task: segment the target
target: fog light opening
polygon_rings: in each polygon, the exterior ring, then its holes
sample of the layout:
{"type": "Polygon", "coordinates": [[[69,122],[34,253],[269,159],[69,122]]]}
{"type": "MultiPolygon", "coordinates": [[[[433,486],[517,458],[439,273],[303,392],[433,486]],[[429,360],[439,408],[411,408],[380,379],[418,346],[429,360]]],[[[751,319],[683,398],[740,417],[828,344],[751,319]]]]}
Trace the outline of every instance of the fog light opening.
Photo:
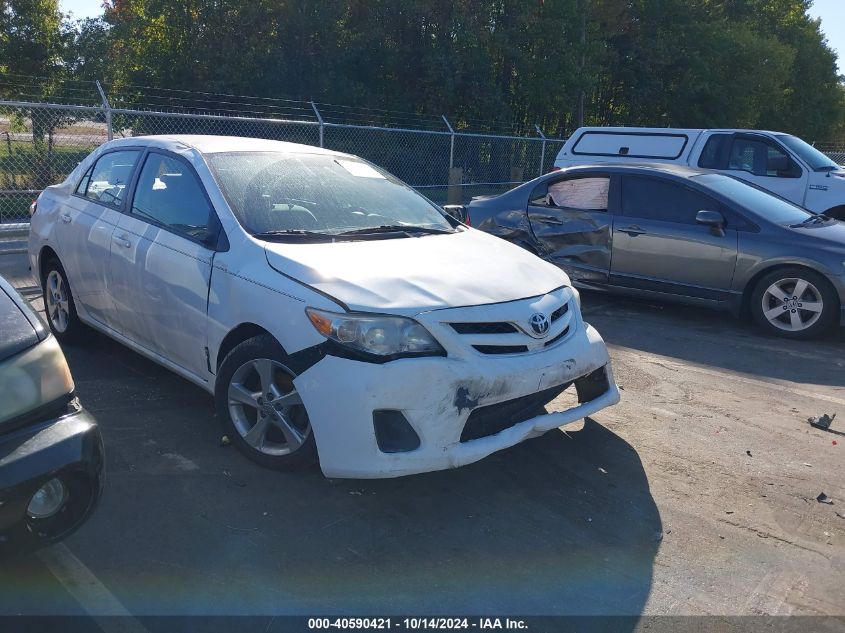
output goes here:
{"type": "Polygon", "coordinates": [[[64,506],[68,498],[68,492],[64,483],[60,479],[54,478],[48,481],[37,490],[30,500],[27,510],[27,514],[30,518],[40,520],[49,518],[57,514],[64,506]]]}

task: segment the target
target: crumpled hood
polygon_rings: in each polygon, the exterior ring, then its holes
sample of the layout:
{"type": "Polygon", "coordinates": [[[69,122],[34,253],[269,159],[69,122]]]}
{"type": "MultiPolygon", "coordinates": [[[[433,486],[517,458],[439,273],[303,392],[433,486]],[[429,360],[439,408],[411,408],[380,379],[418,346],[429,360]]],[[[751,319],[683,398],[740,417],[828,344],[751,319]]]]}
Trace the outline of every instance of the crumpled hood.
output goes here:
{"type": "Polygon", "coordinates": [[[491,235],[471,229],[452,234],[365,241],[299,244],[266,242],[265,249],[268,262],[274,269],[337,299],[353,310],[380,311],[406,315],[413,315],[427,310],[502,302],[541,295],[571,282],[564,272],[521,248],[491,235]]]}

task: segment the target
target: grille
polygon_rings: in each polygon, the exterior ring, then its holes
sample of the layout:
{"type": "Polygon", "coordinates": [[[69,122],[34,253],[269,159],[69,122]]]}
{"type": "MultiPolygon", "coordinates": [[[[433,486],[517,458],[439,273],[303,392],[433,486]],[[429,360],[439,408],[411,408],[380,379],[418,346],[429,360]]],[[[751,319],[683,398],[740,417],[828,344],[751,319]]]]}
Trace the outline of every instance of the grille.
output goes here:
{"type": "Polygon", "coordinates": [[[566,336],[569,331],[569,326],[567,326],[561,333],[556,336],[545,343],[543,347],[548,347],[554,344],[566,336]]]}
{"type": "Polygon", "coordinates": [[[553,323],[569,311],[569,305],[570,304],[566,303],[552,313],[549,320],[553,323]]]}
{"type": "Polygon", "coordinates": [[[565,390],[572,383],[567,383],[532,394],[503,402],[474,409],[469,416],[461,434],[460,442],[465,442],[493,435],[524,421],[528,420],[536,415],[538,409],[552,400],[565,390]]]}
{"type": "Polygon", "coordinates": [[[514,333],[518,331],[512,324],[505,322],[490,322],[488,323],[449,323],[453,330],[459,334],[505,334],[514,333]]]}
{"type": "Polygon", "coordinates": [[[473,348],[477,351],[484,354],[505,354],[524,353],[528,351],[528,347],[524,345],[473,345],[473,348]]]}

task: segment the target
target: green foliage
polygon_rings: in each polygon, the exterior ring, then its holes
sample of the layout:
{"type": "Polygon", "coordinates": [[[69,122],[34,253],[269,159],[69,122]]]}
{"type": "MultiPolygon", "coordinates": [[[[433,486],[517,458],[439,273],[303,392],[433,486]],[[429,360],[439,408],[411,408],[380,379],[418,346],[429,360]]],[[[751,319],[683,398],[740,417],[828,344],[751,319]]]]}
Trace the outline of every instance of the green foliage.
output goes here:
{"type": "Polygon", "coordinates": [[[836,58],[807,11],[812,0],[250,0],[110,0],[102,20],[90,20],[63,27],[57,19],[56,0],[0,0],[0,65],[13,72],[105,80],[121,90],[131,106],[134,85],[208,92],[306,98],[351,105],[432,114],[448,113],[458,127],[476,126],[478,121],[491,121],[529,133],[538,122],[548,134],[566,135],[579,123],[578,104],[583,99],[584,123],[672,126],[768,127],[793,132],[811,141],[829,139],[837,126],[845,127],[845,88],[836,73],[836,58]]]}

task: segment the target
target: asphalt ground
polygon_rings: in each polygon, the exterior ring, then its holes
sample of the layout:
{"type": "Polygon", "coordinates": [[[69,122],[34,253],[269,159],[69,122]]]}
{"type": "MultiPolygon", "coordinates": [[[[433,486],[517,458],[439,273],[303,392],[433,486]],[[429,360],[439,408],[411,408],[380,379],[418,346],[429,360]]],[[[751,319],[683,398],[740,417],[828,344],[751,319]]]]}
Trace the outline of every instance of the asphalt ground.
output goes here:
{"type": "MultiPolygon", "coordinates": [[[[840,412],[832,428],[845,433],[845,328],[819,341],[795,342],[772,338],[725,313],[583,293],[584,314],[608,342],[623,401],[588,420],[534,439],[461,469],[389,480],[327,480],[316,470],[292,474],[267,471],[246,460],[231,446],[220,447],[220,429],[207,393],[105,337],[93,333],[85,346],[65,349],[83,405],[99,419],[107,451],[107,481],[103,501],[88,523],[61,545],[0,564],[0,614],[105,615],[367,614],[630,615],[845,615],[845,436],[809,427],[808,416],[840,412]],[[822,491],[834,500],[834,506],[815,501],[822,491]]],[[[41,309],[39,293],[20,253],[0,255],[0,271],[41,309]]],[[[97,620],[102,630],[145,630],[141,620],[97,620]]],[[[566,407],[566,393],[547,409],[566,407]]]]}

